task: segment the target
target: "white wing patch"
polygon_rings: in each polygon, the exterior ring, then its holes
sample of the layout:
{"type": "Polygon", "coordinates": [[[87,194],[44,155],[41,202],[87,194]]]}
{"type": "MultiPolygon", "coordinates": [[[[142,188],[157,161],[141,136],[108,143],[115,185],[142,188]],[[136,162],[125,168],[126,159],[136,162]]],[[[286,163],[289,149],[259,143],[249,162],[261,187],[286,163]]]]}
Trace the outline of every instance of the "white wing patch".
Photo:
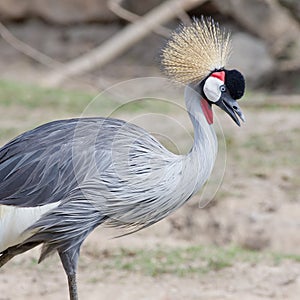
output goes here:
{"type": "Polygon", "coordinates": [[[4,205],[0,205],[0,252],[4,251],[9,247],[16,245],[22,242],[32,235],[29,233],[24,234],[25,230],[36,222],[43,214],[56,207],[61,203],[57,202],[55,203],[47,204],[42,206],[34,207],[19,207],[4,205]]]}

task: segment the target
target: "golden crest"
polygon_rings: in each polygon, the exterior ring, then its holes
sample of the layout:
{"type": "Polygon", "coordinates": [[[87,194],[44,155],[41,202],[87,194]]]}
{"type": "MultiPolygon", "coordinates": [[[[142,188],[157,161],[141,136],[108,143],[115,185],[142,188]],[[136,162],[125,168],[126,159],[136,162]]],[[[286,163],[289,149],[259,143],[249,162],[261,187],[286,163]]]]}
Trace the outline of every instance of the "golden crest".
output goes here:
{"type": "Polygon", "coordinates": [[[201,19],[194,19],[191,25],[183,26],[173,33],[162,50],[162,57],[161,62],[164,72],[169,78],[184,84],[192,83],[201,80],[207,76],[213,71],[224,68],[229,58],[231,51],[231,44],[230,33],[220,28],[218,23],[211,18],[206,18],[202,17],[201,19]]]}

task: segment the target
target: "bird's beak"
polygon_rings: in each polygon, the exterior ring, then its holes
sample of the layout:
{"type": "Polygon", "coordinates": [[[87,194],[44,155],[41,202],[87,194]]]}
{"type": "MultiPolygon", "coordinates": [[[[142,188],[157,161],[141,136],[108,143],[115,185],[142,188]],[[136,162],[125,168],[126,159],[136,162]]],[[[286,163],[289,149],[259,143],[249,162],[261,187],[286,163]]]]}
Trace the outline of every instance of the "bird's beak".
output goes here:
{"type": "Polygon", "coordinates": [[[235,122],[239,127],[240,125],[239,117],[243,122],[245,122],[245,118],[236,100],[235,100],[230,96],[228,92],[223,92],[221,95],[220,99],[215,103],[217,105],[223,110],[230,115],[230,116],[235,122]]]}

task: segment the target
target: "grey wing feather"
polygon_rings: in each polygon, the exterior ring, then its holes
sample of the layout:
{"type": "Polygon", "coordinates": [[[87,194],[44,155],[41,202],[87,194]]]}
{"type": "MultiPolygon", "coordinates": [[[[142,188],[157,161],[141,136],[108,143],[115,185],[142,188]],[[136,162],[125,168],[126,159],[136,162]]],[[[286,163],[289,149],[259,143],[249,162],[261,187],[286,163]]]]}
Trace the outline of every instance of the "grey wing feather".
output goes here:
{"type": "MultiPolygon", "coordinates": [[[[81,156],[86,156],[94,150],[86,140],[93,139],[93,135],[98,133],[97,132],[105,120],[101,118],[87,118],[83,119],[75,119],[55,121],[38,127],[19,136],[4,146],[0,150],[0,204],[12,205],[23,207],[33,207],[55,202],[65,198],[78,186],[78,180],[81,180],[80,175],[85,176],[84,172],[87,171],[88,166],[83,163],[81,156]],[[78,164],[81,164],[81,170],[80,174],[74,174],[74,168],[78,170],[78,164]],[[81,149],[74,154],[74,147],[80,145],[81,149]]],[[[114,121],[120,126],[123,121],[114,121]]]]}

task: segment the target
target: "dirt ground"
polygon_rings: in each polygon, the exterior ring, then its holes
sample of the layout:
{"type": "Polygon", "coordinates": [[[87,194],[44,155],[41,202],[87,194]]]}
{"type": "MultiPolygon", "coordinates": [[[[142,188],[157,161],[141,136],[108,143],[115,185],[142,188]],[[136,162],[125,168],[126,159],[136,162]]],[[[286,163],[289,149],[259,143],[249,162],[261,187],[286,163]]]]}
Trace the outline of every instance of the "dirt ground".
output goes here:
{"type": "MultiPolygon", "coordinates": [[[[148,229],[132,235],[117,239],[110,239],[114,235],[110,231],[99,228],[91,235],[83,246],[79,269],[79,290],[82,299],[157,299],[161,300],[196,299],[298,299],[300,288],[300,264],[294,260],[283,260],[278,264],[265,260],[256,263],[237,261],[231,266],[217,270],[212,270],[200,276],[189,274],[183,277],[170,273],[151,276],[142,273],[123,270],[102,268],[106,258],[101,253],[114,253],[115,249],[149,249],[159,247],[176,248],[180,246],[203,245],[213,245],[225,246],[229,244],[235,244],[248,249],[281,253],[300,254],[299,223],[300,218],[299,193],[299,110],[293,107],[261,108],[245,107],[244,111],[248,122],[241,128],[236,127],[223,113],[218,114],[227,140],[227,162],[224,180],[214,200],[205,208],[199,209],[199,196],[195,197],[173,215],[148,229]],[[94,248],[98,251],[93,255],[94,248]]],[[[38,248],[30,252],[16,258],[1,269],[0,276],[0,299],[66,299],[67,295],[66,279],[57,256],[52,257],[42,264],[37,266],[38,248]]],[[[12,108],[7,110],[1,121],[2,126],[11,126],[11,122],[20,129],[37,115],[39,119],[51,119],[53,114],[42,110],[26,112],[26,118],[12,121],[12,117],[16,114],[16,110],[12,108]]]]}
{"type": "MultiPolygon", "coordinates": [[[[93,261],[85,265],[81,264],[79,271],[79,288],[81,299],[116,299],[120,300],[137,299],[151,300],[155,299],[162,300],[203,299],[207,300],[226,299],[255,299],[298,299],[300,290],[299,271],[299,266],[288,261],[276,266],[269,265],[264,263],[256,265],[237,263],[232,267],[216,272],[211,272],[199,278],[188,277],[182,278],[170,274],[157,277],[144,276],[127,272],[113,271],[108,274],[100,268],[93,267],[93,261]]],[[[5,268],[1,276],[1,299],[67,299],[67,290],[65,278],[58,260],[53,258],[47,262],[47,269],[43,265],[30,267],[24,257],[18,263],[14,262],[5,268]]],[[[29,254],[26,259],[31,259],[29,254]]]]}
{"type": "MultiPolygon", "coordinates": [[[[213,300],[299,299],[300,289],[300,240],[299,236],[300,220],[299,176],[300,172],[300,128],[299,105],[283,106],[279,105],[257,106],[240,102],[247,119],[246,124],[239,128],[222,112],[218,113],[227,143],[227,150],[221,149],[221,155],[227,154],[226,171],[220,187],[213,201],[203,208],[199,208],[200,196],[196,196],[173,215],[149,228],[135,234],[116,239],[110,239],[115,235],[109,230],[99,227],[89,237],[83,246],[78,273],[79,291],[81,299],[156,300],[213,300]],[[235,261],[226,267],[200,274],[187,274],[183,276],[170,272],[153,276],[137,271],[132,271],[115,267],[107,267],[107,261],[111,260],[115,252],[121,249],[145,249],[189,247],[196,245],[215,245],[222,248],[232,244],[242,248],[270,253],[291,254],[298,258],[285,259],[275,263],[269,259],[254,261],[235,261]]],[[[39,266],[36,262],[40,249],[35,249],[14,259],[0,270],[0,300],[17,299],[67,299],[67,288],[65,276],[57,256],[51,257],[39,266]]],[[[9,134],[1,138],[1,145],[8,140],[7,136],[13,136],[26,129],[49,120],[74,116],[69,113],[41,107],[33,109],[13,106],[1,106],[0,127],[9,134]]],[[[178,132],[169,123],[163,124],[146,120],[139,125],[157,132],[161,127],[183,146],[190,143],[190,137],[178,132]]],[[[191,126],[186,115],[170,112],[172,117],[191,130],[191,126]]],[[[6,77],[16,79],[18,75],[16,70],[6,69],[6,77]]],[[[208,187],[214,190],[219,175],[215,172],[208,187]]],[[[245,101],[249,102],[258,95],[250,91],[245,101]]],[[[134,117],[126,112],[121,117],[134,117]]],[[[30,72],[31,79],[35,72],[30,72]]]]}

